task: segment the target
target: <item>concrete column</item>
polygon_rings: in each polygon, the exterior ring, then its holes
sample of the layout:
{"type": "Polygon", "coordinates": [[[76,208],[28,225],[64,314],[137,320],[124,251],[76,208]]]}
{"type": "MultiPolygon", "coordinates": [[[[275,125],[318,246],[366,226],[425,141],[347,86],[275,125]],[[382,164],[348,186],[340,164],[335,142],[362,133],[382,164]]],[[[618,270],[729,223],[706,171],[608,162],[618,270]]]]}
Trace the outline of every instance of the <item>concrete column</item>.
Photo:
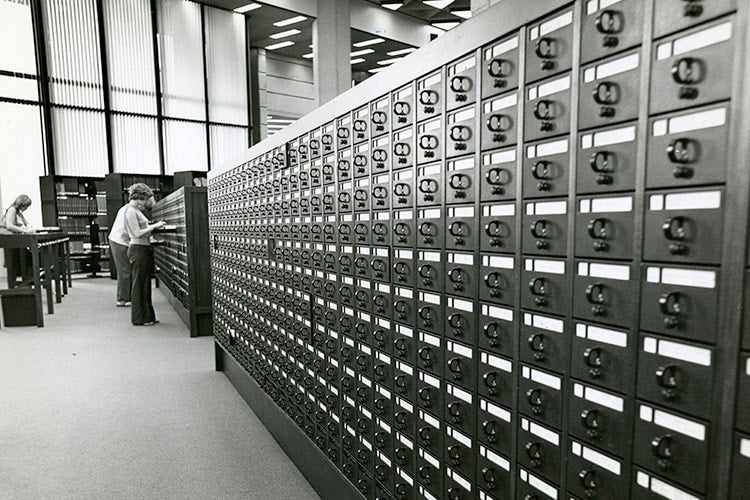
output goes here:
{"type": "Polygon", "coordinates": [[[262,48],[251,47],[249,51],[249,63],[248,67],[250,76],[250,100],[249,98],[252,127],[252,145],[264,140],[267,136],[267,85],[266,62],[266,51],[262,48]]]}
{"type": "Polygon", "coordinates": [[[312,25],[314,59],[313,60],[313,73],[316,92],[316,106],[323,105],[351,87],[352,74],[350,61],[351,43],[349,0],[318,0],[318,16],[312,25]]]}

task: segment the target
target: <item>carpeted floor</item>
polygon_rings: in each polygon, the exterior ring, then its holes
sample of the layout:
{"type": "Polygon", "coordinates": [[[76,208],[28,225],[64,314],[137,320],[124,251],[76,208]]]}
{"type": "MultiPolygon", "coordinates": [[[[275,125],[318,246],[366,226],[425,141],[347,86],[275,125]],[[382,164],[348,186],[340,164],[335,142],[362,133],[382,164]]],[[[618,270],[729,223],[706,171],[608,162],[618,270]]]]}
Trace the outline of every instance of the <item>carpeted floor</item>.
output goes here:
{"type": "Polygon", "coordinates": [[[190,339],[189,333],[159,291],[154,291],[154,304],[160,324],[149,327],[131,327],[128,308],[115,308],[115,282],[106,278],[78,280],[52,316],[45,314],[46,327],[0,328],[0,499],[78,498],[169,498],[318,499],[317,495],[223,375],[214,371],[213,340],[209,337],[190,339]]]}

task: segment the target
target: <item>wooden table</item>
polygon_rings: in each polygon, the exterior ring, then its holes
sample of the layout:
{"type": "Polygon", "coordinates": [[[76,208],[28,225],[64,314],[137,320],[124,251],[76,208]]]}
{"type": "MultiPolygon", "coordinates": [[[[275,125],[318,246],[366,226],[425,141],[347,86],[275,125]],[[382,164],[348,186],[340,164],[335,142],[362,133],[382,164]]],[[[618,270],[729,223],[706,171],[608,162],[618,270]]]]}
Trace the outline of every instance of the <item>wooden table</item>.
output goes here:
{"type": "Polygon", "coordinates": [[[41,288],[40,270],[44,270],[44,279],[46,290],[47,307],[49,315],[54,313],[54,305],[52,291],[52,280],[55,280],[55,298],[57,303],[61,302],[62,294],[67,293],[68,287],[72,285],[69,261],[69,239],[65,232],[52,232],[48,233],[10,234],[0,234],[0,248],[11,248],[28,249],[32,257],[33,291],[35,298],[37,326],[44,327],[41,288]]]}

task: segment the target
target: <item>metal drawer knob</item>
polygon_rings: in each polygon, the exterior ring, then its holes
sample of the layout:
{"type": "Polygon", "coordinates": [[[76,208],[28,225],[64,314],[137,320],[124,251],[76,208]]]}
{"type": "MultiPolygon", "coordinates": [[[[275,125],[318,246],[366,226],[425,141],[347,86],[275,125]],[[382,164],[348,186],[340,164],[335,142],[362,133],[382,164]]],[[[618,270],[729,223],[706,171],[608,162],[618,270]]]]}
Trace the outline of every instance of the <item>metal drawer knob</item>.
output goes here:
{"type": "Polygon", "coordinates": [[[579,481],[582,487],[588,490],[596,489],[597,485],[596,472],[583,470],[579,472],[579,481]]]}
{"type": "Polygon", "coordinates": [[[671,67],[671,74],[674,81],[680,84],[687,85],[692,85],[700,83],[704,80],[706,72],[706,65],[701,59],[689,57],[685,57],[677,60],[671,67]]]}
{"type": "MultiPolygon", "coordinates": [[[[546,59],[552,59],[558,56],[559,50],[559,44],[556,39],[549,37],[541,37],[535,44],[535,53],[539,58],[546,59]]],[[[551,69],[555,66],[550,67],[543,67],[543,69],[551,69]]]]}
{"type": "Polygon", "coordinates": [[[586,433],[588,437],[595,440],[599,440],[601,437],[601,427],[600,416],[598,410],[592,409],[582,411],[580,418],[582,426],[586,429],[586,433]]]}
{"type": "Polygon", "coordinates": [[[508,60],[500,58],[496,58],[491,60],[488,64],[487,68],[488,74],[494,78],[505,78],[511,75],[513,71],[514,67],[513,63],[508,60]]]}
{"type": "Polygon", "coordinates": [[[532,294],[536,296],[542,296],[547,295],[548,291],[548,286],[547,279],[543,277],[539,277],[532,280],[529,284],[529,289],[532,294]]]}
{"type": "Polygon", "coordinates": [[[533,111],[534,116],[539,120],[552,120],[557,117],[558,111],[556,103],[553,101],[545,99],[542,99],[535,104],[533,111]]]}
{"type": "Polygon", "coordinates": [[[419,349],[419,356],[424,366],[428,367],[432,366],[433,357],[432,354],[432,349],[429,347],[423,347],[419,349]]]}
{"type": "Polygon", "coordinates": [[[431,466],[427,465],[419,468],[419,474],[421,479],[422,479],[421,483],[426,484],[431,484],[430,477],[431,479],[431,466]]]}
{"type": "Polygon", "coordinates": [[[419,429],[419,436],[425,444],[429,445],[432,439],[433,430],[429,427],[423,427],[419,429]]]}
{"type": "Polygon", "coordinates": [[[488,344],[492,347],[497,347],[499,344],[500,333],[503,331],[501,326],[495,322],[487,324],[483,327],[483,331],[485,336],[488,340],[488,344]]]}
{"type": "Polygon", "coordinates": [[[625,20],[622,12],[608,9],[600,12],[595,21],[595,26],[600,33],[609,35],[622,32],[625,24],[625,20]]]}
{"type": "Polygon", "coordinates": [[[527,456],[531,461],[531,465],[535,467],[539,467],[542,463],[544,456],[543,448],[540,442],[528,442],[525,446],[525,451],[527,456]]]}
{"type": "Polygon", "coordinates": [[[421,400],[427,408],[432,406],[432,400],[431,389],[428,387],[419,390],[419,395],[421,400]]]}
{"type": "Polygon", "coordinates": [[[531,405],[533,414],[536,415],[543,413],[543,391],[538,388],[532,388],[534,389],[529,389],[526,393],[527,402],[531,405]]]}
{"type": "Polygon", "coordinates": [[[486,436],[490,442],[495,442],[497,439],[497,424],[495,420],[488,421],[484,421],[482,425],[483,431],[486,436]]]}
{"type": "Polygon", "coordinates": [[[621,90],[620,85],[614,82],[606,81],[599,83],[592,93],[594,101],[598,104],[603,105],[610,105],[619,103],[621,98],[621,90]]]}
{"type": "MultiPolygon", "coordinates": [[[[512,181],[512,177],[511,173],[507,170],[502,168],[497,167],[493,167],[487,172],[486,177],[488,183],[493,186],[503,186],[508,184],[512,181]]],[[[501,193],[492,193],[495,194],[503,194],[501,193]]]]}
{"type": "Polygon", "coordinates": [[[661,468],[667,470],[671,468],[673,455],[673,441],[672,436],[668,435],[666,436],[653,438],[651,445],[652,454],[659,460],[657,462],[661,468]]]}
{"type": "Polygon", "coordinates": [[[672,163],[680,164],[683,165],[697,162],[700,157],[701,148],[699,142],[693,139],[687,138],[677,138],[670,142],[666,149],[667,156],[672,163]]]}

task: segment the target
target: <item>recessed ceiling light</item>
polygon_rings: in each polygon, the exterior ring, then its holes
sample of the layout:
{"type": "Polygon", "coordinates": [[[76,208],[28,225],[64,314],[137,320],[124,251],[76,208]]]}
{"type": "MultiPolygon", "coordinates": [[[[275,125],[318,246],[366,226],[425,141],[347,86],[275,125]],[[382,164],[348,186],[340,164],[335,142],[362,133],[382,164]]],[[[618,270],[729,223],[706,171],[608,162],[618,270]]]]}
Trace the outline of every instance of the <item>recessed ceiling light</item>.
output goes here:
{"type": "Polygon", "coordinates": [[[387,59],[379,61],[377,61],[377,64],[382,65],[389,65],[394,63],[404,58],[393,58],[391,59],[387,59]]]}
{"type": "Polygon", "coordinates": [[[352,57],[359,56],[369,54],[375,52],[374,49],[362,49],[364,50],[355,51],[350,53],[351,58],[352,57]]]}
{"type": "Polygon", "coordinates": [[[403,6],[403,2],[395,2],[385,1],[381,3],[382,8],[383,7],[392,10],[397,10],[401,7],[403,6]]]}
{"type": "Polygon", "coordinates": [[[351,65],[356,64],[367,61],[365,60],[367,59],[362,58],[357,58],[349,60],[351,65]]]}
{"type": "Polygon", "coordinates": [[[388,57],[389,56],[399,56],[403,55],[408,54],[417,50],[417,48],[406,48],[404,49],[403,49],[387,52],[388,57]]]}
{"type": "Polygon", "coordinates": [[[315,56],[314,55],[311,51],[311,53],[305,54],[302,55],[302,57],[307,59],[311,59],[315,56]]]}
{"type": "Polygon", "coordinates": [[[455,15],[464,19],[468,19],[472,17],[472,13],[471,10],[465,9],[467,10],[461,9],[457,10],[450,10],[451,14],[455,15]]]}
{"type": "Polygon", "coordinates": [[[266,50],[273,50],[281,48],[290,46],[295,44],[295,42],[291,41],[286,41],[274,44],[265,47],[266,50]]]}
{"type": "Polygon", "coordinates": [[[307,17],[303,16],[299,15],[301,16],[297,16],[280,21],[273,23],[274,26],[281,27],[286,26],[297,23],[303,21],[307,19],[307,17]]]}
{"type": "Polygon", "coordinates": [[[364,41],[355,43],[353,43],[353,46],[359,48],[377,44],[381,43],[385,41],[383,38],[376,38],[364,41]]]}
{"type": "Polygon", "coordinates": [[[297,29],[292,29],[286,31],[269,35],[269,38],[274,39],[278,39],[294,35],[301,33],[301,31],[297,29]]]}
{"type": "Polygon", "coordinates": [[[245,13],[259,8],[263,6],[254,2],[237,8],[233,10],[238,13],[245,13]]]}
{"type": "Polygon", "coordinates": [[[437,9],[442,9],[451,4],[455,0],[423,0],[423,3],[437,9]]]}
{"type": "Polygon", "coordinates": [[[371,68],[373,69],[368,69],[368,72],[373,73],[377,73],[387,68],[371,68]]]}
{"type": "Polygon", "coordinates": [[[431,23],[432,26],[446,31],[451,29],[459,25],[461,23],[457,22],[434,22],[436,23],[431,23]]]}

